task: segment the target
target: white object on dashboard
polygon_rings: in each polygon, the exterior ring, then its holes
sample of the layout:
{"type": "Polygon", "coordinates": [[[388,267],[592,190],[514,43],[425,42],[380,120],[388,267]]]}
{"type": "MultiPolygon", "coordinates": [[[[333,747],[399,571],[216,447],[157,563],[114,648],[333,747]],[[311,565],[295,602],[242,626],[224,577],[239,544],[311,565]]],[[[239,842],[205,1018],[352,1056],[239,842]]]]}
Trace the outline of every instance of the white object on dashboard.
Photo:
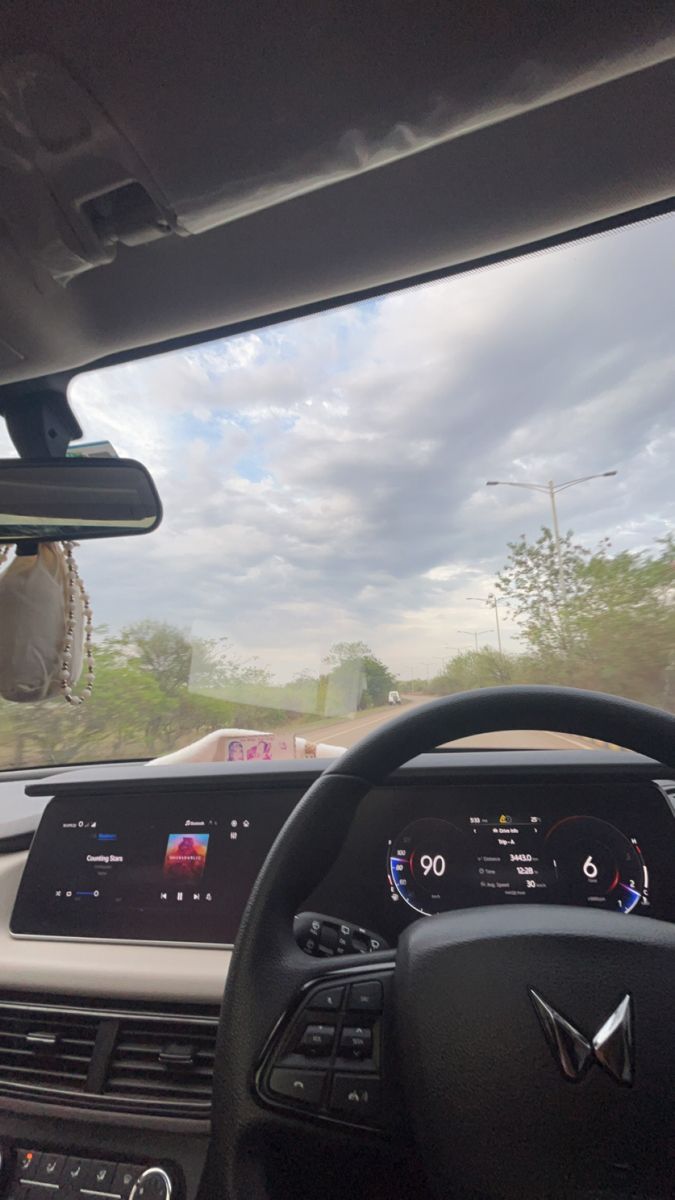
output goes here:
{"type": "Polygon", "coordinates": [[[295,757],[311,759],[314,758],[331,758],[338,757],[346,751],[346,747],[339,746],[321,742],[314,743],[302,737],[297,736],[294,738],[295,748],[295,757]]]}
{"type": "Polygon", "coordinates": [[[294,758],[337,758],[346,748],[325,743],[313,743],[302,737],[288,737],[264,731],[231,728],[217,730],[194,742],[176,751],[152,760],[145,765],[168,765],[177,763],[267,761],[294,758]]]}

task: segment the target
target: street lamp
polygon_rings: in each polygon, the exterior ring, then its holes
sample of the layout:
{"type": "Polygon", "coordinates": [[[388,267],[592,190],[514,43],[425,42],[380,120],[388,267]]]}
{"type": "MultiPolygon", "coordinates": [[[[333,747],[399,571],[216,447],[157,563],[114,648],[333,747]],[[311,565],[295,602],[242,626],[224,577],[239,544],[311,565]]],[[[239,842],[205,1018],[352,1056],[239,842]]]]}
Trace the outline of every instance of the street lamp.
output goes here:
{"type": "Polygon", "coordinates": [[[550,480],[547,484],[493,480],[488,480],[486,486],[509,486],[548,494],[550,500],[557,562],[559,592],[560,600],[564,603],[566,598],[564,580],[562,553],[556,502],[556,495],[560,492],[582,483],[599,478],[612,477],[618,474],[617,470],[612,470],[574,479],[557,484],[550,480]]]}
{"type": "Polygon", "coordinates": [[[499,603],[505,597],[497,597],[493,592],[486,597],[466,597],[466,599],[479,602],[493,608],[495,613],[496,628],[498,648],[499,653],[502,654],[502,646],[500,622],[498,607],[499,603]]]}
{"type": "Polygon", "coordinates": [[[457,631],[468,636],[473,636],[475,641],[475,647],[476,653],[478,650],[478,637],[484,634],[492,632],[490,629],[477,630],[479,631],[473,630],[469,631],[465,630],[459,630],[457,631]]]}

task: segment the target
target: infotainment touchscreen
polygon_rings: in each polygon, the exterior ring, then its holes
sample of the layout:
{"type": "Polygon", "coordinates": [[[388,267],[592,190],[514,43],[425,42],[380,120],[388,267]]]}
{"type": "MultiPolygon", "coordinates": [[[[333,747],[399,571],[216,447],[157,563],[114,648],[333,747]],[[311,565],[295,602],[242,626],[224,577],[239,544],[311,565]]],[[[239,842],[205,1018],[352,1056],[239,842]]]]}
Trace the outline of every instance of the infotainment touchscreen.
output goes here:
{"type": "Polygon", "coordinates": [[[32,845],[12,915],[11,932],[17,936],[28,936],[221,945],[232,945],[253,883],[272,842],[299,797],[297,791],[228,790],[226,797],[213,792],[185,795],[173,793],[138,796],[58,797],[49,802],[32,845]]]}

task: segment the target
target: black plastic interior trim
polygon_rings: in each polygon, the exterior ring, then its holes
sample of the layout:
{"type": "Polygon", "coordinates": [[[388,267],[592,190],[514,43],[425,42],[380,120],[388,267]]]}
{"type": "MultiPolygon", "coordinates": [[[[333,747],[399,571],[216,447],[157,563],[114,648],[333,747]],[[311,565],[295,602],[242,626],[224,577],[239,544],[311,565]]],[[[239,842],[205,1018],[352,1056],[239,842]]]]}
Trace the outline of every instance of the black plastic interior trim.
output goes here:
{"type": "MultiPolygon", "coordinates": [[[[235,786],[239,789],[308,787],[332,764],[334,774],[339,774],[339,761],[308,760],[284,763],[275,762],[252,764],[189,764],[137,769],[131,766],[76,770],[43,779],[28,785],[25,790],[29,796],[48,796],[81,792],[101,794],[123,790],[154,791],[184,791],[186,787],[219,790],[226,786],[235,786]]],[[[444,772],[448,778],[497,777],[561,778],[561,774],[599,777],[628,776],[646,779],[669,778],[675,774],[671,767],[629,751],[589,750],[551,751],[458,751],[443,753],[433,752],[420,755],[392,773],[390,781],[409,782],[416,777],[437,777],[444,772]]]]}
{"type": "Polygon", "coordinates": [[[0,855],[4,855],[28,850],[33,840],[34,832],[30,831],[25,833],[14,835],[0,840],[0,855]]]}
{"type": "Polygon", "coordinates": [[[65,390],[72,379],[80,374],[238,335],[339,308],[355,303],[475,271],[593,237],[644,221],[667,215],[675,210],[675,196],[553,235],[475,259],[411,276],[392,282],[346,293],[330,298],[194,333],[179,336],[103,356],[73,370],[7,384],[0,388],[0,407],[5,396],[23,395],[45,385],[65,390]]]}

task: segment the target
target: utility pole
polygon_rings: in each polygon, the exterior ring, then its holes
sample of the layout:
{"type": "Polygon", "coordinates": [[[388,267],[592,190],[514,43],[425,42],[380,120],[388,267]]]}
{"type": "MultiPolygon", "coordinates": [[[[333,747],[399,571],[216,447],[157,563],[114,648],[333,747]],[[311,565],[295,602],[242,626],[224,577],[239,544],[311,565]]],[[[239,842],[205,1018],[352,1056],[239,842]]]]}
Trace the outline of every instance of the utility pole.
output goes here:
{"type": "Polygon", "coordinates": [[[476,653],[479,650],[478,639],[479,636],[491,632],[490,629],[477,630],[479,631],[473,630],[469,631],[465,630],[458,630],[458,632],[462,633],[468,636],[474,636],[475,646],[476,653]]]}
{"type": "Polygon", "coordinates": [[[487,486],[507,486],[545,493],[549,498],[551,508],[555,549],[557,564],[558,586],[558,596],[560,604],[564,605],[567,599],[562,554],[562,547],[559,528],[556,497],[558,493],[577,485],[596,479],[616,476],[619,472],[613,470],[574,479],[556,485],[551,479],[546,484],[497,480],[487,480],[487,486]]]}
{"type": "Polygon", "coordinates": [[[494,609],[498,649],[501,656],[502,652],[502,645],[500,621],[498,608],[499,602],[502,597],[497,597],[493,592],[486,597],[467,597],[466,599],[482,603],[494,609]]]}
{"type": "Polygon", "coordinates": [[[564,577],[561,542],[558,519],[556,499],[556,489],[553,481],[549,480],[548,486],[552,515],[553,529],[557,562],[558,580],[558,590],[561,603],[565,605],[567,598],[564,577]]]}

